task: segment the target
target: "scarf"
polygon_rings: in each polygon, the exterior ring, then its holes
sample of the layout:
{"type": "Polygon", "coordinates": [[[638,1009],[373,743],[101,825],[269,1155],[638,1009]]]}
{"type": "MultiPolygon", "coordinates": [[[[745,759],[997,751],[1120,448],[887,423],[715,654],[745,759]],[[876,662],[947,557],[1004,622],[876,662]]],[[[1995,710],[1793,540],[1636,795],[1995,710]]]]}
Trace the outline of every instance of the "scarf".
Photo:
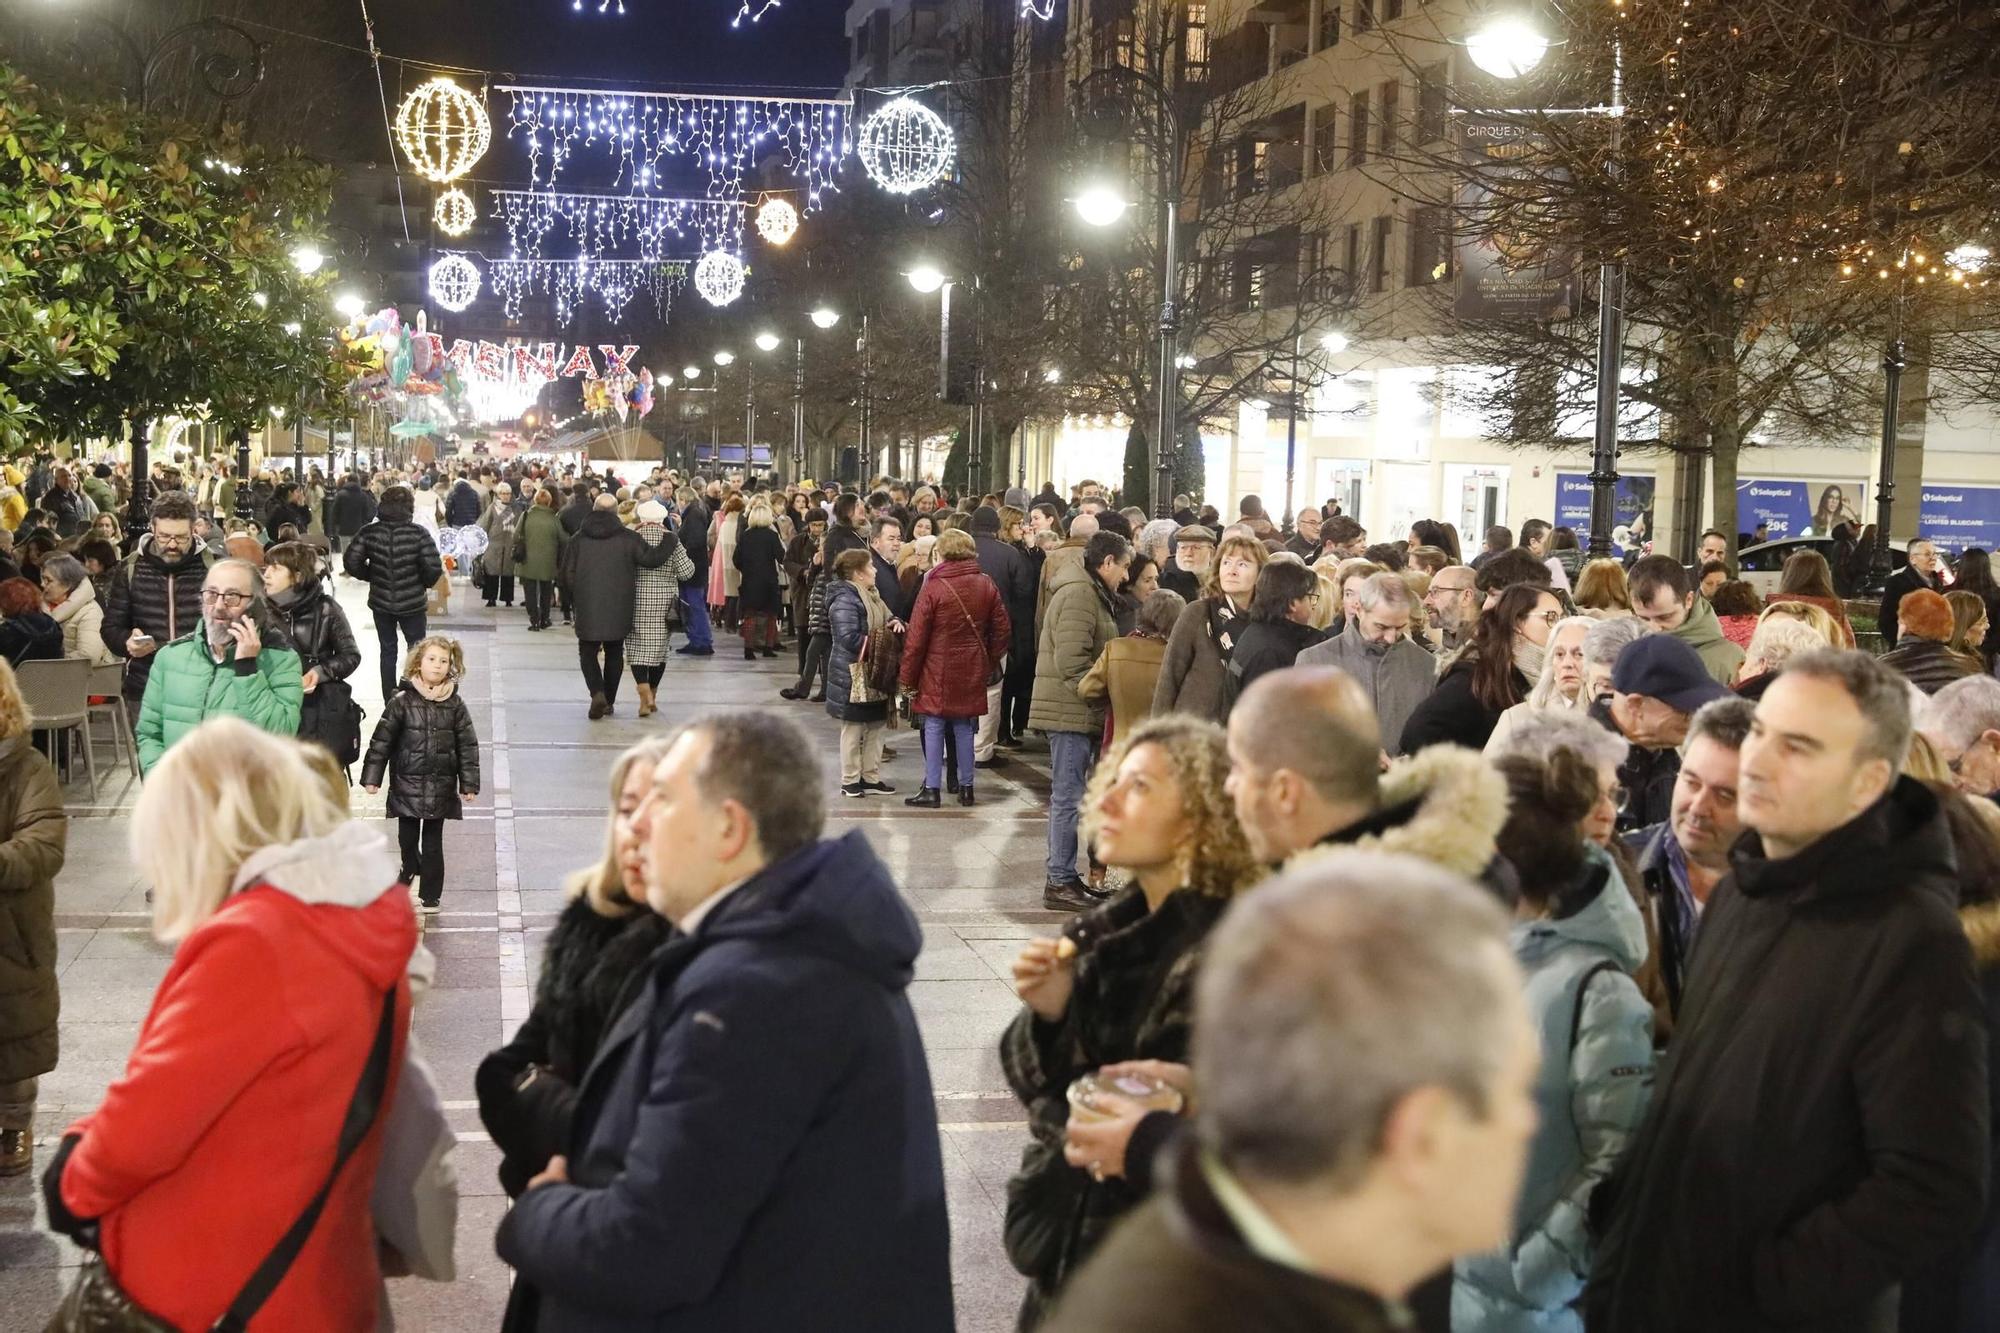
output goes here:
{"type": "Polygon", "coordinates": [[[1516,669],[1531,681],[1539,680],[1547,651],[1546,644],[1537,644],[1523,635],[1517,633],[1513,647],[1513,662],[1516,669]]]}
{"type": "Polygon", "coordinates": [[[445,702],[455,693],[456,680],[448,679],[436,686],[429,685],[419,675],[413,674],[407,678],[407,683],[424,698],[433,702],[445,702]]]}

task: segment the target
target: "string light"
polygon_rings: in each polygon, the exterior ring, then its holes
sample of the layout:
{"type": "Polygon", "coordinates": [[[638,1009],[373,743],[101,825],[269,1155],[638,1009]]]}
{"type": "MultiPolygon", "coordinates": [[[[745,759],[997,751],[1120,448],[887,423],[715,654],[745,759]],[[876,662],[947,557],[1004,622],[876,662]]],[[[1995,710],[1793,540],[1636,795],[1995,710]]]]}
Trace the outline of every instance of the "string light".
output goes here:
{"type": "Polygon", "coordinates": [[[940,181],[950,168],[955,155],[955,136],[939,115],[912,98],[901,95],[864,118],[859,129],[859,155],[870,178],[890,193],[910,194],[940,181]]]}
{"type": "Polygon", "coordinates": [[[466,311],[478,296],[482,281],[478,268],[464,255],[448,254],[434,263],[429,272],[429,291],[432,298],[443,309],[455,313],[466,311]]]}
{"type": "Polygon", "coordinates": [[[400,105],[394,125],[399,143],[418,175],[437,183],[448,183],[466,174],[482,158],[490,145],[491,125],[480,99],[447,77],[439,76],[414,89],[400,105]]]}
{"type": "Polygon", "coordinates": [[[642,258],[663,259],[674,241],[696,241],[682,252],[723,248],[740,249],[743,204],[723,199],[626,196],[495,189],[491,191],[508,231],[511,258],[542,258],[548,236],[560,223],[580,254],[594,260],[606,258],[612,251],[636,246],[642,258]]]}
{"type": "Polygon", "coordinates": [[[740,260],[730,252],[717,250],[703,255],[694,270],[694,281],[697,292],[712,305],[723,306],[730,304],[741,296],[744,284],[745,270],[740,260]]]}
{"type": "Polygon", "coordinates": [[[460,189],[452,188],[439,195],[434,206],[433,221],[438,231],[449,237],[462,237],[469,232],[477,217],[475,206],[470,198],[460,189]]]}
{"type": "Polygon", "coordinates": [[[738,12],[731,22],[732,28],[739,26],[746,16],[753,23],[759,22],[764,15],[772,9],[781,7],[780,0],[758,0],[756,9],[752,13],[752,0],[741,0],[738,12]]]}
{"type": "Polygon", "coordinates": [[[773,245],[782,246],[788,242],[798,230],[799,220],[796,209],[784,199],[774,196],[766,198],[758,210],[756,217],[757,230],[764,240],[773,245]]]}
{"type": "Polygon", "coordinates": [[[526,296],[536,293],[551,296],[559,322],[566,326],[572,322],[584,294],[598,295],[608,316],[617,319],[636,294],[647,292],[662,323],[670,318],[673,296],[687,278],[687,264],[649,259],[597,260],[581,257],[569,260],[518,258],[490,261],[487,276],[509,319],[519,319],[526,296]]]}
{"type": "Polygon", "coordinates": [[[645,194],[662,178],[662,164],[689,165],[706,175],[708,198],[740,200],[746,171],[779,154],[785,170],[804,187],[807,212],[817,207],[850,150],[846,126],[852,104],[846,99],[779,98],[666,92],[601,92],[526,85],[501,85],[495,90],[512,96],[511,133],[526,138],[533,184],[552,187],[579,149],[610,155],[617,163],[614,182],[645,194]]]}

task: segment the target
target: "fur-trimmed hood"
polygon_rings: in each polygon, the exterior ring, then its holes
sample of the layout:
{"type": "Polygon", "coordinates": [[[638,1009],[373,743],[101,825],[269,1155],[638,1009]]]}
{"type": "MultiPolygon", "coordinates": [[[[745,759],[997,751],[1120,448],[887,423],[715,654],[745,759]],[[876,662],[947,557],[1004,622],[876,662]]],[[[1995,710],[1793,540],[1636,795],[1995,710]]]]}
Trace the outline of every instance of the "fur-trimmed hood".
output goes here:
{"type": "Polygon", "coordinates": [[[1413,856],[1474,880],[1482,878],[1496,857],[1496,837],[1506,821],[1508,804],[1504,780],[1476,752],[1449,745],[1430,747],[1413,756],[1395,761],[1383,776],[1380,788],[1382,806],[1376,815],[1288,858],[1285,869],[1295,869],[1335,850],[1359,848],[1413,856]]]}

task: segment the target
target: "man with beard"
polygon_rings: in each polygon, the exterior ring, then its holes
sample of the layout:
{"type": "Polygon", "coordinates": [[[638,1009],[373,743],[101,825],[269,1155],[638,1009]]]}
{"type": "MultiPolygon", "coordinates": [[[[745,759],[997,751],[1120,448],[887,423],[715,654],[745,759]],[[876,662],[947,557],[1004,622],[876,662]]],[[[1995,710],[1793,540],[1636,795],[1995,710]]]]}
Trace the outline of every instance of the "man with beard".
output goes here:
{"type": "Polygon", "coordinates": [[[162,648],[148,677],[135,734],[142,773],[149,772],[171,745],[212,716],[235,716],[273,734],[296,736],[303,699],[302,674],[299,656],[288,647],[265,645],[260,631],[261,579],[257,567],[246,560],[226,559],[209,570],[200,590],[201,629],[162,648]]]}
{"type": "Polygon", "coordinates": [[[1370,698],[1386,746],[1396,747],[1407,719],[1437,686],[1435,658],[1408,637],[1416,602],[1407,583],[1396,573],[1377,573],[1362,581],[1357,595],[1358,607],[1354,632],[1342,634],[1300,652],[1296,666],[1336,666],[1355,679],[1370,698]]]}
{"type": "Polygon", "coordinates": [[[202,621],[201,591],[203,580],[214,559],[196,540],[196,515],[193,503],[183,491],[161,494],[152,507],[149,531],[139,550],[119,563],[107,590],[101,634],[109,651],[128,660],[122,689],[130,721],[136,727],[155,652],[191,632],[202,621]]]}

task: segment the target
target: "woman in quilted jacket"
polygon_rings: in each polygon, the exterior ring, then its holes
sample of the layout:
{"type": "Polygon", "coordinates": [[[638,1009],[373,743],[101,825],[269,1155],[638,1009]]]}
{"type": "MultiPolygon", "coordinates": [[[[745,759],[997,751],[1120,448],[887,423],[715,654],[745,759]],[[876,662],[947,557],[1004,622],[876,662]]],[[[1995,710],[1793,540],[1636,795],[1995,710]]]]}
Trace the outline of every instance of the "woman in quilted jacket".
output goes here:
{"type": "Polygon", "coordinates": [[[900,670],[901,688],[916,693],[912,711],[922,717],[926,780],[906,805],[935,808],[940,805],[947,725],[954,734],[960,805],[972,806],[975,721],[987,712],[989,684],[1007,651],[1012,625],[995,583],[978,567],[976,543],[969,532],[952,528],[936,539],[938,562],[924,577],[915,601],[900,670]]]}
{"type": "Polygon", "coordinates": [[[445,821],[463,818],[463,802],[476,796],[480,788],[478,741],[471,714],[457,687],[465,672],[462,650],[454,639],[433,635],[416,644],[405,662],[403,686],[385,705],[370,742],[361,783],[370,794],[378,793],[387,772],[390,789],[386,812],[398,820],[403,883],[418,882],[420,910],[427,916],[439,912],[444,875],[443,828],[445,821]]]}

